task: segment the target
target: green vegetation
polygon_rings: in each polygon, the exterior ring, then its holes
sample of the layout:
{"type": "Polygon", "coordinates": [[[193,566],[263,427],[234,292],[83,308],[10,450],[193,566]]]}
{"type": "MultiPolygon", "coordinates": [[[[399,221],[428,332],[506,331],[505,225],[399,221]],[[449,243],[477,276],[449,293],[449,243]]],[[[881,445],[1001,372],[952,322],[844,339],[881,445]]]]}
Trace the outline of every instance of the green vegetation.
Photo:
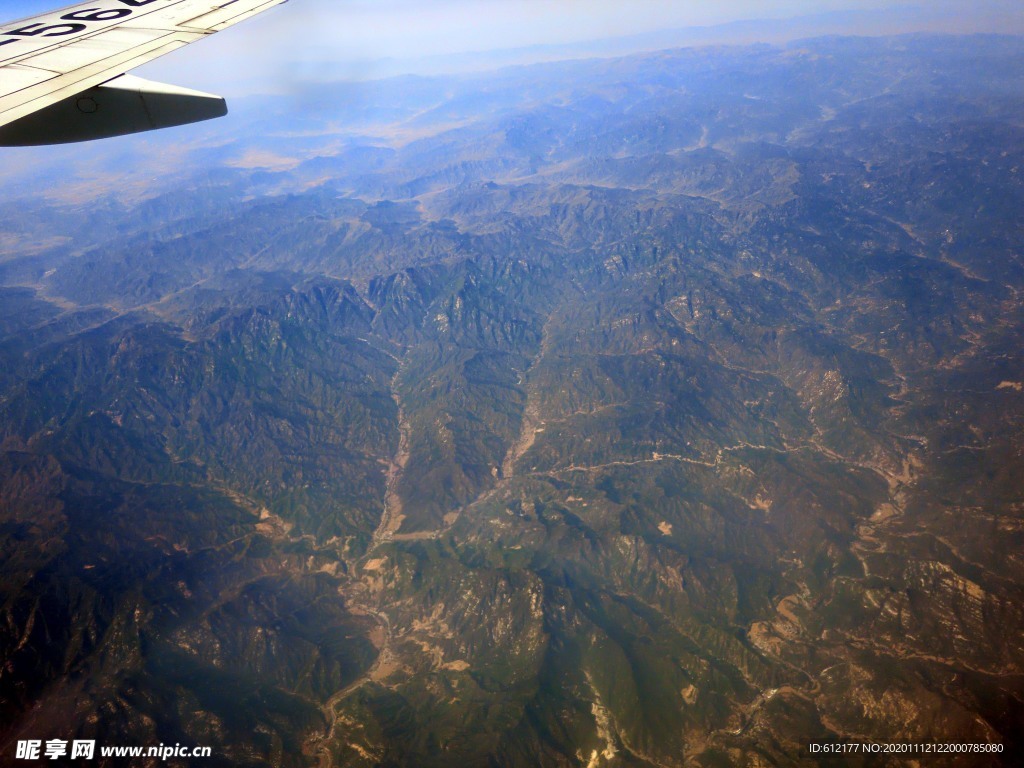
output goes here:
{"type": "MultiPolygon", "coordinates": [[[[12,247],[0,262],[0,755],[20,738],[97,738],[108,744],[211,744],[219,766],[733,766],[814,764],[800,752],[810,740],[1000,741],[1007,757],[983,756],[970,765],[1001,765],[1024,747],[1024,561],[1024,248],[1024,132],[1019,123],[1024,44],[1012,38],[811,41],[796,47],[683,52],[508,70],[486,77],[374,85],[337,87],[353,108],[346,128],[312,109],[297,127],[275,112],[224,152],[297,152],[289,171],[223,165],[199,177],[180,171],[145,200],[107,189],[89,207],[32,196],[4,203],[54,227],[55,245],[12,247]]],[[[4,241],[17,244],[37,229],[24,225],[4,241]]]]}

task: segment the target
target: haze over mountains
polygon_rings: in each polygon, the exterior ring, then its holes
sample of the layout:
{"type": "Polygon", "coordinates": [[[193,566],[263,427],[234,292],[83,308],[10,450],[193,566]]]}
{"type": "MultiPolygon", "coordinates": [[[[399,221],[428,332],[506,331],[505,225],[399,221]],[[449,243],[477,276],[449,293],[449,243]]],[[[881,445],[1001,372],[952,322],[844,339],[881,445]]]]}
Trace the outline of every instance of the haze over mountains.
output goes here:
{"type": "MultiPolygon", "coordinates": [[[[133,170],[97,171],[161,139],[106,144],[95,171],[59,185],[61,152],[8,170],[0,235],[0,755],[21,738],[95,738],[106,744],[211,744],[210,766],[743,766],[816,764],[805,748],[813,740],[1002,743],[1005,752],[935,759],[935,765],[1010,766],[1024,747],[1024,326],[1023,39],[997,36],[815,39],[790,45],[692,50],[506,69],[484,75],[328,85],[281,100],[233,105],[252,128],[246,136],[200,135],[133,170]]],[[[857,765],[905,764],[881,755],[857,765]]]]}

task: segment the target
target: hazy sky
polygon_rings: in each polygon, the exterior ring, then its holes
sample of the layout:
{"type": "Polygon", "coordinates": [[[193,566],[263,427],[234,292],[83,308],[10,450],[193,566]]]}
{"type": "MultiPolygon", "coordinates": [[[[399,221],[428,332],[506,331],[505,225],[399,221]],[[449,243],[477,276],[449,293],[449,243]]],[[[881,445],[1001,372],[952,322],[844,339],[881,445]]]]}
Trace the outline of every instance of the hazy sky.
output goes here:
{"type": "MultiPolygon", "coordinates": [[[[781,19],[837,11],[861,11],[856,32],[894,32],[921,29],[980,30],[1024,32],[1024,0],[932,0],[919,6],[875,0],[722,0],[713,3],[694,0],[291,0],[287,4],[140,70],[138,74],[207,90],[252,91],[294,80],[363,78],[404,70],[444,69],[444,65],[422,59],[462,53],[579,42],[669,29],[714,25],[751,19],[781,19]],[[373,63],[391,59],[386,66],[373,63]]],[[[42,0],[9,0],[0,5],[8,18],[15,19],[69,4],[42,0]]],[[[844,32],[842,19],[830,25],[824,20],[821,33],[844,32]]],[[[741,42],[749,42],[749,28],[741,42]]]]}

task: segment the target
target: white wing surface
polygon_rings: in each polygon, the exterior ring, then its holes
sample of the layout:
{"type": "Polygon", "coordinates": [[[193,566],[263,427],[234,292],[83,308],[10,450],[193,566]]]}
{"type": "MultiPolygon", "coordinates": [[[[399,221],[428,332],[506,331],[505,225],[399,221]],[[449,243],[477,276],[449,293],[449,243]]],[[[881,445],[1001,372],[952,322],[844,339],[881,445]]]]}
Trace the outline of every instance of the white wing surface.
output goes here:
{"type": "MultiPolygon", "coordinates": [[[[50,118],[63,120],[61,141],[97,138],[87,127],[77,136],[74,126],[67,125],[82,95],[87,100],[77,108],[83,115],[103,112],[107,127],[99,135],[114,135],[161,126],[137,127],[138,120],[125,121],[132,128],[115,132],[116,122],[103,109],[104,85],[129,70],[275,6],[287,0],[94,0],[0,26],[0,143],[25,143],[4,141],[3,127],[49,110],[52,114],[28,120],[16,133],[24,133],[25,126],[37,131],[50,118]]],[[[143,100],[151,90],[166,108],[171,92],[183,106],[183,117],[189,117],[188,96],[215,98],[207,95],[156,84],[150,90],[146,82],[134,77],[130,86],[143,100]]]]}

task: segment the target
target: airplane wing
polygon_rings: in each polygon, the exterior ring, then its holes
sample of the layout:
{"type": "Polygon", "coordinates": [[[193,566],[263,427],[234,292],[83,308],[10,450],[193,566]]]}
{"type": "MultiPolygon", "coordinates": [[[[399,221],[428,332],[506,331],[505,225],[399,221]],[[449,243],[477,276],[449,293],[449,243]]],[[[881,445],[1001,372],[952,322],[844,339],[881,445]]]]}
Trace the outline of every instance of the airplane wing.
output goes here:
{"type": "Polygon", "coordinates": [[[129,70],[250,17],[287,0],[94,0],[0,26],[0,145],[49,144],[100,138],[207,119],[227,113],[223,98],[121,75],[129,70]]]}

